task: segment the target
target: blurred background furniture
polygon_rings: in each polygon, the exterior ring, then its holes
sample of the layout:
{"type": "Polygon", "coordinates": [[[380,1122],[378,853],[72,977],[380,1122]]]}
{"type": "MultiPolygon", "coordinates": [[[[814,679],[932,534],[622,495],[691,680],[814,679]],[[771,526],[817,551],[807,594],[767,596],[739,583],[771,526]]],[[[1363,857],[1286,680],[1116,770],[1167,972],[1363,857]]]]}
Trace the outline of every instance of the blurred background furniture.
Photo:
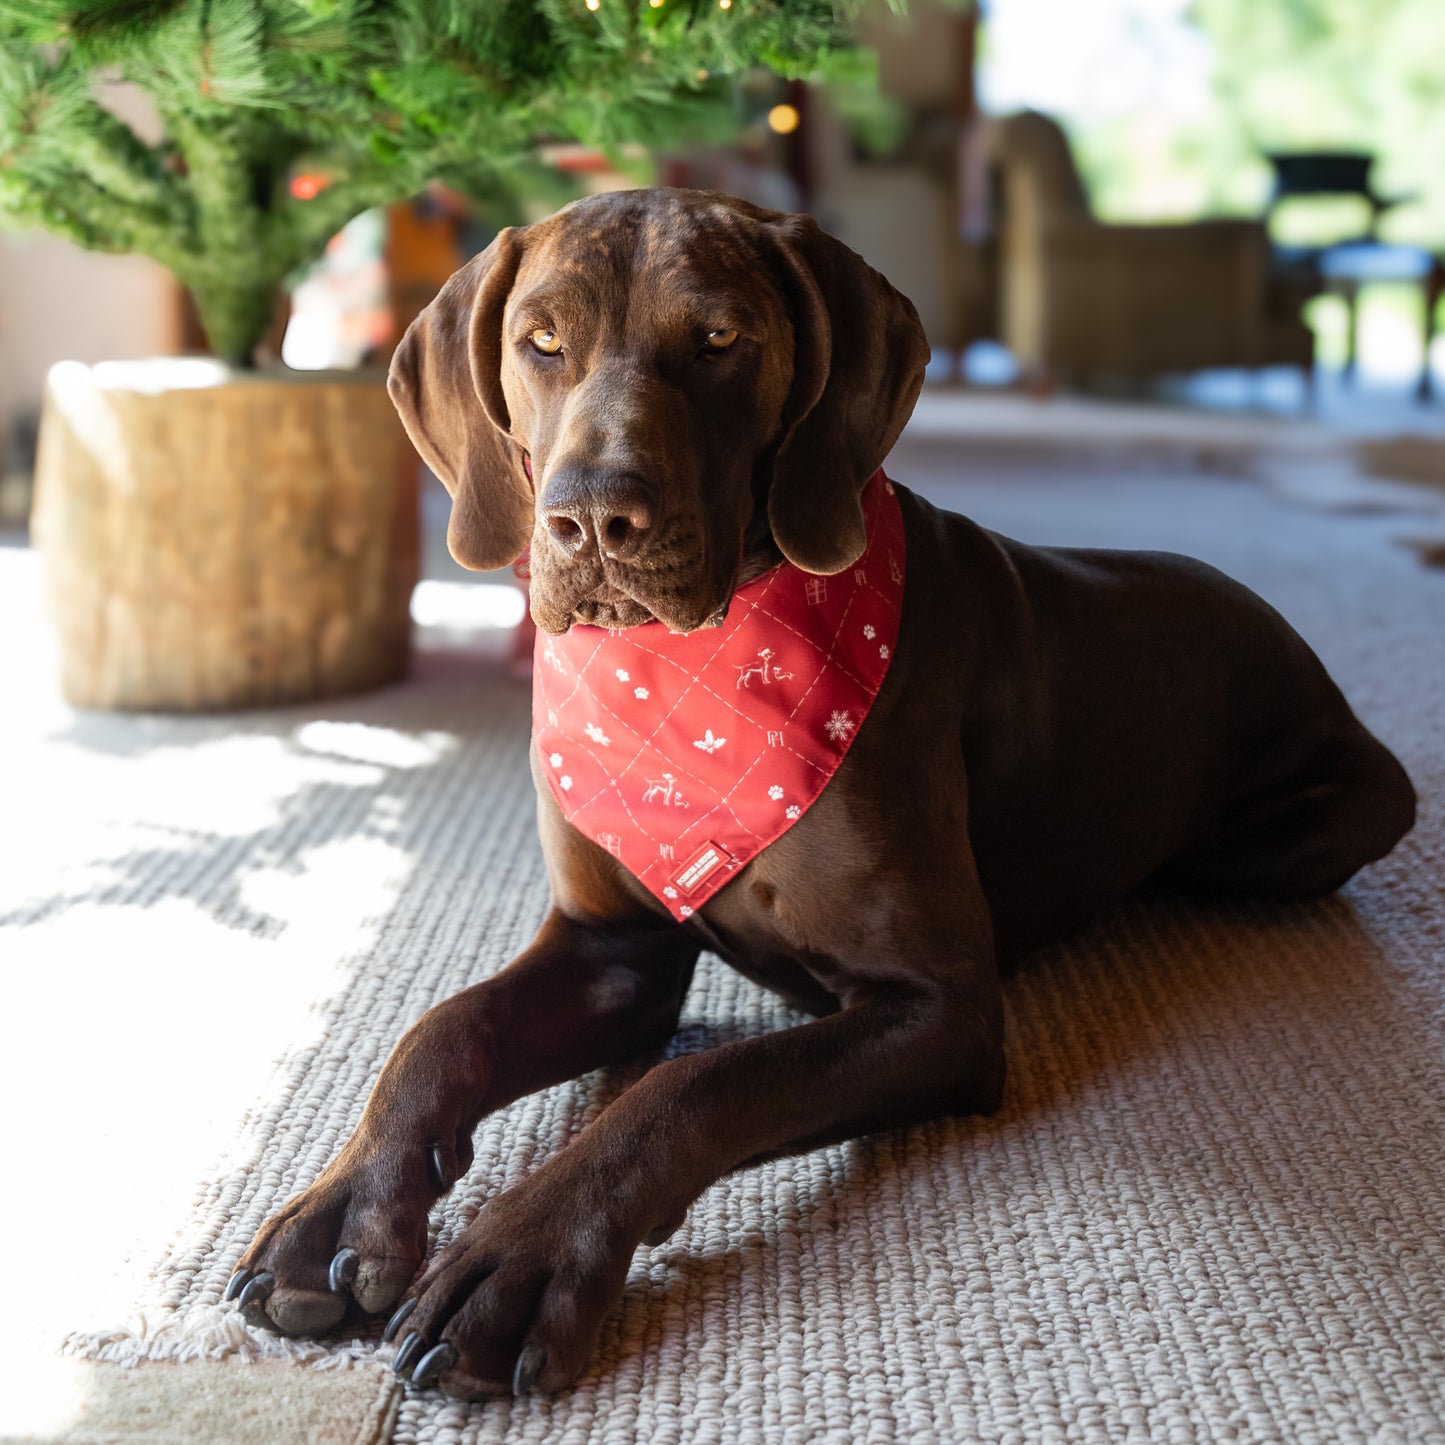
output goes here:
{"type": "MultiPolygon", "coordinates": [[[[1342,236],[1330,244],[1346,244],[1377,241],[1380,218],[1386,211],[1411,199],[1407,196],[1385,197],[1374,191],[1370,176],[1375,159],[1370,153],[1350,151],[1269,152],[1266,157],[1275,173],[1265,212],[1265,224],[1271,226],[1278,211],[1286,202],[1299,198],[1316,199],[1324,197],[1357,198],[1364,204],[1365,224],[1357,236],[1342,236]]],[[[1297,250],[1319,252],[1319,246],[1297,250]]]]}
{"type": "Polygon", "coordinates": [[[1445,262],[1422,247],[1364,241],[1326,248],[1317,261],[1325,288],[1343,299],[1347,314],[1346,353],[1342,376],[1352,381],[1357,368],[1358,297],[1363,286],[1380,282],[1413,283],[1421,288],[1423,304],[1423,361],[1415,392],[1421,401],[1432,399],[1431,347],[1435,336],[1435,315],[1445,287],[1445,262]]]}
{"type": "Polygon", "coordinates": [[[856,22],[860,42],[877,55],[879,92],[896,119],[897,134],[891,147],[870,153],[857,139],[825,89],[813,92],[803,116],[809,168],[800,200],[829,230],[861,254],[914,302],[939,364],[937,375],[957,378],[963,354],[972,343],[998,336],[996,250],[986,206],[980,224],[972,188],[987,171],[980,143],[988,123],[980,113],[976,85],[980,14],[977,6],[962,7],[937,0],[912,0],[905,14],[897,14],[882,0],[871,0],[856,22]]]}
{"type": "Polygon", "coordinates": [[[1274,179],[1264,214],[1264,224],[1274,232],[1280,209],[1297,200],[1358,200],[1360,206],[1345,212],[1349,229],[1326,240],[1322,236],[1307,244],[1273,243],[1272,252],[1276,281],[1306,298],[1327,291],[1343,300],[1346,314],[1346,351],[1342,373],[1346,381],[1353,380],[1357,369],[1358,299],[1362,286],[1378,282],[1418,283],[1424,293],[1424,362],[1416,392],[1423,401],[1431,397],[1430,347],[1434,334],[1434,309],[1440,295],[1437,260],[1422,247],[1389,244],[1379,238],[1380,219],[1392,208],[1410,201],[1412,196],[1383,196],[1375,189],[1370,175],[1376,158],[1368,152],[1325,150],[1267,153],[1274,179]]]}
{"type": "Polygon", "coordinates": [[[1275,176],[1264,209],[1264,224],[1272,229],[1277,213],[1288,201],[1329,197],[1360,200],[1364,222],[1357,234],[1341,234],[1325,244],[1273,247],[1279,262],[1307,262],[1332,246],[1352,246],[1380,241],[1380,218],[1385,212],[1414,198],[1403,195],[1381,196],[1369,179],[1375,158],[1363,150],[1275,150],[1266,155],[1275,176]]]}
{"type": "Polygon", "coordinates": [[[1027,110],[995,124],[992,147],[1000,179],[1001,339],[1025,370],[1037,378],[1076,383],[1102,377],[1140,378],[1207,367],[1298,366],[1309,379],[1313,366],[1313,335],[1300,316],[1300,295],[1273,281],[1267,228],[1257,221],[1221,219],[1180,224],[1110,225],[1096,220],[1063,131],[1051,118],[1027,110]]]}

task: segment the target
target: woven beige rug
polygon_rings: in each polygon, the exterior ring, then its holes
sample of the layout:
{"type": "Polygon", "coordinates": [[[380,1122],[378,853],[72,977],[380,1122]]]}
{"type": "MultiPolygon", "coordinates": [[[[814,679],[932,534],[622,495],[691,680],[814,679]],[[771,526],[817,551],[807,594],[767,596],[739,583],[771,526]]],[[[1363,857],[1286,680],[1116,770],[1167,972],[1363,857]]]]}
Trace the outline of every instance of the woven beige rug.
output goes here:
{"type": "MultiPolygon", "coordinates": [[[[1445,1442],[1445,807],[1445,579],[1390,542],[1397,521],[1295,508],[1269,492],[1164,461],[1135,466],[961,459],[958,444],[925,436],[899,449],[893,474],[993,526],[1043,542],[1171,547],[1206,557],[1266,593],[1314,642],[1365,718],[1406,760],[1425,800],[1419,830],[1393,855],[1324,904],[1191,908],[1157,899],[1136,903],[1035,963],[1009,987],[1011,1075],[1005,1110],[989,1120],[943,1121],[763,1166],[712,1187],[667,1244],[640,1252],[591,1374],[565,1396],[468,1407],[409,1391],[391,1433],[406,1445],[637,1442],[1445,1442]]],[[[526,695],[493,664],[432,651],[406,687],[330,708],[210,721],[75,719],[39,702],[10,726],[34,828],[0,879],[6,1027],[42,1057],[9,1080],[31,1153],[37,1288],[45,1319],[82,1355],[118,1361],[295,1356],[282,1373],[304,1392],[317,1364],[370,1372],[371,1341],[290,1347],[248,1336],[216,1302],[242,1246],[263,1217],[316,1173],[354,1122],[391,1042],[429,1004],[501,965],[527,940],[546,902],[525,771],[526,695]],[[140,1198],[130,1310],[96,1292],[111,1259],[105,1221],[140,1198]],[[33,1105],[39,1088],[61,1089],[100,1137],[54,1133],[33,1105]]],[[[561,1145],[634,1075],[599,1074],[512,1106],[479,1130],[474,1168],[433,1222],[448,1239],[495,1193],[561,1145]]],[[[677,1049],[793,1023],[779,1004],[713,962],[699,970],[677,1049]]]]}
{"type": "Polygon", "coordinates": [[[0,1440],[5,1445],[253,1445],[384,1445],[394,1430],[402,1393],[375,1370],[301,1371],[287,1361],[194,1360],[180,1366],[159,1363],[130,1368],[82,1359],[11,1355],[6,1360],[9,1383],[0,1440]]]}

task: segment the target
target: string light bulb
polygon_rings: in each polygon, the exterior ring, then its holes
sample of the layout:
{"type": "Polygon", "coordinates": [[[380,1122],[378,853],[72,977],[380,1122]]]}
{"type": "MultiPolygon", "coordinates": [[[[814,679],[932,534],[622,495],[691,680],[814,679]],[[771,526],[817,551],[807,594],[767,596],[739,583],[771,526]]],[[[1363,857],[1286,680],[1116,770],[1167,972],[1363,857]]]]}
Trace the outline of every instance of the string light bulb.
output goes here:
{"type": "Polygon", "coordinates": [[[732,4],[732,0],[718,0],[718,8],[725,11],[730,9],[732,4]]]}
{"type": "Polygon", "coordinates": [[[289,189],[295,199],[303,201],[312,200],[331,185],[330,177],[319,174],[301,174],[292,178],[289,189]]]}
{"type": "Polygon", "coordinates": [[[773,106],[768,113],[767,122],[770,129],[778,135],[788,135],[797,130],[801,119],[798,109],[792,105],[784,103],[773,106]]]}
{"type": "Polygon", "coordinates": [[[600,5],[600,0],[585,0],[586,8],[590,11],[594,12],[598,10],[600,5]]]}

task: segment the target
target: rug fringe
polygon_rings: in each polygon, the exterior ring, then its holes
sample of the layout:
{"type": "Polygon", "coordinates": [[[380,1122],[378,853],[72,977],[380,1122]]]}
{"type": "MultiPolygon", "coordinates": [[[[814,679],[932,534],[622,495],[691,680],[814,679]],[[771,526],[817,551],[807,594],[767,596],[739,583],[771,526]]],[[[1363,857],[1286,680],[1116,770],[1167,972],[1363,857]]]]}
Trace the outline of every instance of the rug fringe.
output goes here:
{"type": "Polygon", "coordinates": [[[233,1309],[217,1306],[187,1309],[184,1322],[176,1312],[156,1321],[138,1314],[128,1326],[98,1331],[74,1331],[63,1340],[60,1353],[82,1359],[103,1361],[129,1367],[147,1363],[177,1363],[234,1358],[248,1363],[265,1359],[286,1359],[318,1369],[342,1369],[376,1359],[376,1341],[359,1339],[325,1343],[257,1333],[248,1328],[233,1309]]]}

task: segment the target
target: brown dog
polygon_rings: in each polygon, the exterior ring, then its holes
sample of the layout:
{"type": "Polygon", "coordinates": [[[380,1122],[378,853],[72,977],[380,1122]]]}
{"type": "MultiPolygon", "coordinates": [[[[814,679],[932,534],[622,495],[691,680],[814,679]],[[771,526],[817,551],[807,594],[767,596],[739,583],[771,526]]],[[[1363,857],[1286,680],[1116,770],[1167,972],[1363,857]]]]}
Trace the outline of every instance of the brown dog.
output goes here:
{"type": "MultiPolygon", "coordinates": [[[[1333,889],[1393,846],[1413,822],[1414,793],[1398,762],[1364,730],[1305,643],[1258,597],[1199,562],[1163,554],[1064,551],[1023,546],[932,507],[900,488],[908,574],[895,661],[843,764],[811,809],[691,918],[679,923],[606,851],[566,823],[547,785],[538,786],[539,820],[554,901],[534,944],[506,969],[428,1012],[395,1048],[354,1135],[318,1180],[263,1227],[227,1291],[251,1321],[292,1334],[327,1330],[355,1304],[393,1315],[397,1370],[462,1397],[565,1386],[581,1372],[638,1244],[666,1237],[707,1184],[750,1161],[936,1115],[996,1108],[1005,1078],[999,968],[1157,876],[1209,889],[1303,896],[1333,889]],[[430,1207],[468,1166],[477,1121],[518,1096],[667,1041],[702,946],[819,1016],[813,1023],[659,1064],[525,1182],[497,1197],[416,1283],[430,1207]]],[[[867,541],[858,496],[909,417],[928,351],[912,305],[815,224],[706,193],[654,190],[593,197],[531,227],[507,231],[452,279],[407,333],[392,366],[391,393],[417,446],[453,494],[450,548],[469,567],[499,567],[531,545],[533,616],[551,634],[580,621],[624,629],[656,618],[683,633],[718,620],[738,585],[783,561],[818,575],[851,567],[867,541]]]]}

